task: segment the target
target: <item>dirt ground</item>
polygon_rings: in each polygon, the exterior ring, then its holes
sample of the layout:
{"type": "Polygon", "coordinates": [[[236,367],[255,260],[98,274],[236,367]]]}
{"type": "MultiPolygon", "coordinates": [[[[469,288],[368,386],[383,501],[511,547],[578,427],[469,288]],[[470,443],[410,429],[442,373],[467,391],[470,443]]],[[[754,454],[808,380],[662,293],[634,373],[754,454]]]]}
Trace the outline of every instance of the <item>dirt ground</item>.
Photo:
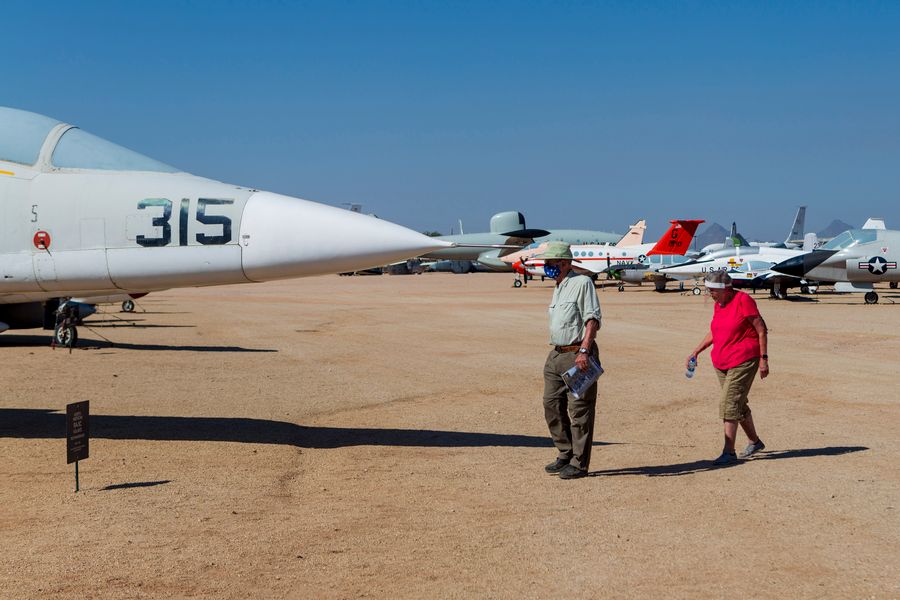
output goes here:
{"type": "Polygon", "coordinates": [[[713,309],[709,298],[634,288],[599,292],[604,317],[599,339],[604,367],[591,478],[564,482],[542,470],[555,456],[543,422],[540,373],[547,350],[548,282],[513,290],[511,274],[428,274],[420,276],[324,277],[259,285],[169,291],[144,298],[133,315],[109,307],[89,320],[75,351],[51,350],[45,331],[8,332],[0,336],[0,368],[4,382],[0,426],[0,598],[549,598],[823,598],[900,598],[900,453],[898,384],[900,295],[884,289],[879,305],[864,306],[861,297],[828,295],[782,302],[756,295],[770,330],[771,377],[754,385],[750,403],[767,452],[730,468],[710,468],[722,445],[715,376],[705,354],[693,380],[684,378],[683,358],[703,336],[713,309]],[[91,401],[91,458],[81,463],[81,493],[74,493],[74,467],[65,462],[65,404],[91,401]]]}

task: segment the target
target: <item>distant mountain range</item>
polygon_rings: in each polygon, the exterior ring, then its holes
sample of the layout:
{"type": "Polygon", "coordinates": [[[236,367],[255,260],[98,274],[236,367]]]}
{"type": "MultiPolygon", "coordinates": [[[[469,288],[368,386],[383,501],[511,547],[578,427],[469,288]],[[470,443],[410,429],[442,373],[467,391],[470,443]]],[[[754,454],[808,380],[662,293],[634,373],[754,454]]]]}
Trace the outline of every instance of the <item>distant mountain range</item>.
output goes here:
{"type": "MultiPolygon", "coordinates": [[[[726,238],[730,233],[730,227],[727,229],[717,223],[712,223],[704,230],[696,235],[693,247],[698,250],[710,244],[719,243],[723,243],[726,238]]],[[[815,233],[821,239],[829,239],[849,229],[853,229],[853,226],[835,218],[827,227],[815,233]]],[[[779,242],[784,240],[765,240],[779,242]]],[[[738,225],[738,233],[742,233],[738,225]]]]}
{"type": "Polygon", "coordinates": [[[702,233],[698,233],[695,237],[694,247],[698,250],[710,244],[717,243],[722,243],[729,234],[731,229],[726,229],[717,223],[711,223],[702,233]]]}
{"type": "Polygon", "coordinates": [[[816,233],[819,238],[831,238],[849,229],[853,229],[853,226],[837,219],[832,221],[829,225],[822,230],[816,233]]]}

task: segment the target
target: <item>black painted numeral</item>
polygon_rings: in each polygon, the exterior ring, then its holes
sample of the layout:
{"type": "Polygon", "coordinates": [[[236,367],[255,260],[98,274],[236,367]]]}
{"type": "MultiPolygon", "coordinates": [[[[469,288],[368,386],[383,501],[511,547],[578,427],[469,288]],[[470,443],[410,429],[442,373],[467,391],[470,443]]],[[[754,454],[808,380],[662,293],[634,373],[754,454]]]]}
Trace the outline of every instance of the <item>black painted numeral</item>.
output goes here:
{"type": "Polygon", "coordinates": [[[140,211],[149,207],[162,207],[163,211],[162,215],[152,219],[152,225],[155,227],[162,227],[160,237],[149,237],[142,235],[136,235],[136,243],[145,247],[156,247],[168,245],[171,240],[171,227],[169,221],[171,217],[172,209],[172,203],[169,199],[159,198],[152,198],[139,201],[137,207],[140,211]]]}
{"type": "Polygon", "coordinates": [[[188,244],[188,223],[189,199],[184,197],[181,201],[179,220],[179,246],[185,246],[188,244]]]}
{"type": "Polygon", "coordinates": [[[205,245],[221,245],[229,243],[232,238],[231,218],[223,215],[206,215],[206,207],[212,205],[231,205],[234,201],[230,199],[217,199],[199,198],[197,207],[196,220],[201,223],[207,225],[222,225],[222,235],[208,235],[201,233],[196,234],[196,239],[198,243],[205,245]]]}
{"type": "MultiPolygon", "coordinates": [[[[234,199],[221,199],[198,198],[195,219],[203,225],[221,225],[221,235],[209,235],[202,233],[197,233],[195,237],[197,243],[204,245],[221,245],[228,244],[232,239],[232,221],[230,217],[223,215],[206,215],[207,206],[225,206],[234,204],[234,199]]],[[[141,235],[136,235],[136,241],[140,246],[149,247],[157,247],[166,246],[171,243],[172,229],[170,222],[172,214],[172,201],[164,198],[152,198],[139,201],[136,207],[140,210],[155,207],[162,207],[162,214],[152,218],[152,226],[160,228],[160,235],[156,237],[141,235]]],[[[190,203],[190,199],[184,198],[180,201],[178,228],[178,246],[188,246],[188,235],[190,203]]]]}

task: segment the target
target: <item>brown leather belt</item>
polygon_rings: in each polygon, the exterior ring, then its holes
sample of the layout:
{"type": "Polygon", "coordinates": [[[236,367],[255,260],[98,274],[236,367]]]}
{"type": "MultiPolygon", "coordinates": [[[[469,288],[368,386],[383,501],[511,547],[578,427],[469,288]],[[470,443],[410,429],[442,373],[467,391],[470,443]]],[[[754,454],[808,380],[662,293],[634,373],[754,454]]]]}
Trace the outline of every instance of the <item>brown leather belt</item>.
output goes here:
{"type": "Polygon", "coordinates": [[[581,347],[581,343],[575,343],[577,344],[562,346],[555,346],[555,350],[560,353],[577,352],[581,347]]]}

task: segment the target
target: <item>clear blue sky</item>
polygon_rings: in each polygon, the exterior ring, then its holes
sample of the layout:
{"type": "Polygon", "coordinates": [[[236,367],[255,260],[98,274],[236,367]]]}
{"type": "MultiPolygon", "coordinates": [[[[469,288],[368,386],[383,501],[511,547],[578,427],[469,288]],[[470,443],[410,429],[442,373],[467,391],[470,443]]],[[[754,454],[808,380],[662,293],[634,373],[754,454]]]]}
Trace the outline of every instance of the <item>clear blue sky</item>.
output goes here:
{"type": "Polygon", "coordinates": [[[468,231],[485,230],[493,212],[518,208],[534,227],[577,227],[621,231],[637,218],[646,218],[655,236],[671,217],[699,217],[726,225],[735,219],[747,237],[782,238],[798,204],[809,204],[807,230],[820,229],[835,217],[857,225],[873,214],[900,229],[900,2],[382,2],[26,2],[5,0],[2,5],[0,103],[50,115],[199,175],[333,204],[358,201],[369,212],[416,229],[448,231],[461,218],[468,231]]]}

